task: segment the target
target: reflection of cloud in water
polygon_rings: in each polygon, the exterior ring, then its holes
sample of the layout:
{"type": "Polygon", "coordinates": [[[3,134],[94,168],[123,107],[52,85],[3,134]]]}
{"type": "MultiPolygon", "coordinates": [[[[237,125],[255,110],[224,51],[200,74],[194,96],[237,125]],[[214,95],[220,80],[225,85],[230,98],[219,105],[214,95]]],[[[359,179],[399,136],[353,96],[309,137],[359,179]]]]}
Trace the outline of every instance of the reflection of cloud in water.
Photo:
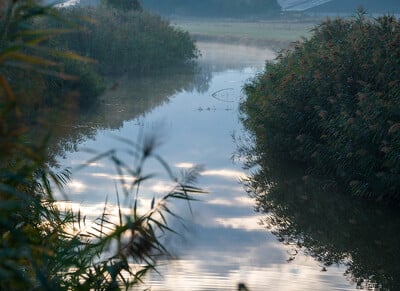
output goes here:
{"type": "Polygon", "coordinates": [[[102,178],[114,181],[124,181],[130,183],[135,181],[136,179],[136,177],[129,175],[110,174],[104,173],[90,173],[89,175],[96,178],[102,178]]]}
{"type": "Polygon", "coordinates": [[[244,172],[230,169],[216,169],[214,170],[210,170],[202,171],[201,174],[203,176],[220,176],[227,179],[234,179],[236,180],[247,177],[245,176],[247,175],[244,172]]]}
{"type": "Polygon", "coordinates": [[[229,199],[219,198],[211,199],[207,200],[207,203],[210,204],[214,205],[231,206],[237,206],[250,207],[254,206],[254,201],[252,198],[243,196],[244,197],[240,196],[241,197],[229,197],[229,199]]]}
{"type": "Polygon", "coordinates": [[[181,162],[183,163],[176,163],[174,166],[178,168],[191,168],[195,166],[193,163],[181,162]]]}
{"type": "Polygon", "coordinates": [[[101,162],[83,162],[79,160],[73,160],[70,162],[71,166],[78,166],[93,167],[100,168],[104,168],[107,166],[103,163],[101,162]]]}
{"type": "Polygon", "coordinates": [[[176,183],[164,181],[156,181],[147,189],[149,189],[153,192],[160,193],[166,193],[172,190],[175,184],[176,183]]]}
{"type": "Polygon", "coordinates": [[[237,217],[229,218],[223,217],[225,218],[220,218],[218,217],[214,219],[216,225],[219,225],[224,227],[227,228],[242,229],[248,231],[260,231],[265,232],[265,228],[259,223],[255,216],[249,216],[247,217],[237,217]]]}
{"type": "MultiPolygon", "coordinates": [[[[106,206],[106,212],[108,216],[108,220],[115,223],[118,223],[119,215],[119,207],[115,204],[109,203],[105,204],[105,202],[101,203],[91,204],[86,204],[70,201],[61,200],[56,202],[56,205],[62,210],[68,210],[73,211],[76,215],[79,211],[83,220],[83,216],[86,216],[88,226],[90,226],[92,221],[97,218],[101,217],[101,216],[106,206]]],[[[152,199],[140,198],[138,200],[137,211],[140,215],[150,211],[151,207],[152,199]]],[[[132,209],[125,206],[121,206],[120,209],[122,216],[128,216],[132,214],[132,209]]]]}
{"type": "MultiPolygon", "coordinates": [[[[336,276],[327,272],[316,272],[315,269],[319,267],[313,262],[304,262],[300,265],[294,262],[285,264],[272,264],[265,267],[247,267],[246,256],[238,256],[232,259],[236,261],[236,267],[227,268],[223,261],[215,261],[214,265],[204,265],[204,261],[195,259],[191,260],[186,260],[172,261],[160,269],[164,277],[161,285],[154,274],[155,280],[151,282],[151,290],[186,290],[190,291],[205,290],[236,290],[239,282],[246,283],[247,287],[253,291],[278,290],[292,291],[311,290],[326,290],[328,285],[330,290],[354,290],[341,283],[336,285],[327,283],[327,282],[337,280],[336,276]]],[[[208,254],[203,254],[206,258],[208,254]]],[[[262,257],[266,257],[265,253],[262,257]]]]}
{"type": "Polygon", "coordinates": [[[67,188],[72,191],[67,191],[70,193],[74,193],[78,194],[84,192],[88,187],[85,183],[79,180],[73,179],[67,184],[67,188]]]}

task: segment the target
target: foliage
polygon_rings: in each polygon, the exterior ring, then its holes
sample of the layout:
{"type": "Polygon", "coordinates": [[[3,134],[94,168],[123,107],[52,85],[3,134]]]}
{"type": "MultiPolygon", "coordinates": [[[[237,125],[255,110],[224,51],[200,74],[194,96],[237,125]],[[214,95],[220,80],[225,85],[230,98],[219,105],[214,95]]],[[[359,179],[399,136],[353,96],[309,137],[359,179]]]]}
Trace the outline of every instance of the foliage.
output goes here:
{"type": "Polygon", "coordinates": [[[59,40],[61,45],[75,52],[98,61],[98,70],[102,76],[119,75],[128,73],[132,75],[140,75],[159,72],[167,67],[176,66],[187,63],[197,57],[198,53],[194,43],[188,33],[173,27],[159,16],[142,11],[122,11],[117,9],[100,7],[79,7],[65,9],[60,12],[66,19],[77,19],[81,21],[80,25],[82,29],[70,34],[61,36],[59,40]]]}
{"type": "Polygon", "coordinates": [[[315,28],[313,36],[308,40],[297,44],[293,50],[282,53],[275,63],[268,63],[263,73],[244,88],[248,98],[241,105],[245,126],[254,133],[262,153],[267,157],[275,156],[284,159],[291,159],[306,165],[310,173],[327,175],[335,178],[338,183],[345,186],[352,194],[377,199],[399,200],[400,190],[400,120],[399,109],[400,101],[399,66],[395,60],[400,59],[400,22],[393,17],[386,16],[370,21],[361,13],[357,18],[328,20],[315,28]]]}
{"type": "Polygon", "coordinates": [[[46,95],[48,102],[52,99],[54,105],[55,100],[61,96],[70,96],[70,100],[76,95],[77,107],[82,110],[85,110],[96,104],[97,98],[105,91],[106,87],[105,80],[95,71],[95,64],[91,63],[85,63],[79,60],[65,59],[60,62],[62,62],[62,68],[64,72],[73,77],[70,79],[63,79],[56,76],[46,76],[46,82],[47,86],[46,95]]]}
{"type": "MultiPolygon", "coordinates": [[[[31,23],[40,17],[49,16],[58,17],[56,11],[50,7],[42,7],[38,1],[13,0],[5,7],[1,6],[0,35],[0,144],[0,290],[117,290],[139,284],[147,271],[155,268],[156,258],[167,253],[160,240],[160,234],[174,231],[167,226],[167,215],[175,215],[169,208],[169,201],[175,199],[191,200],[190,193],[201,191],[191,185],[196,179],[196,169],[193,169],[180,179],[175,177],[165,162],[154,151],[156,143],[152,138],[145,139],[139,145],[126,141],[133,156],[133,161],[131,168],[120,159],[115,151],[110,151],[97,156],[94,160],[108,157],[114,162],[117,172],[121,177],[123,193],[126,199],[134,201],[128,212],[122,212],[124,206],[118,202],[118,216],[116,220],[109,216],[107,202],[102,214],[94,223],[94,227],[85,227],[85,217],[69,210],[61,210],[54,198],[55,189],[61,189],[69,181],[70,173],[67,169],[58,173],[52,171],[47,164],[46,157],[47,146],[38,146],[25,140],[30,128],[26,126],[25,110],[30,91],[26,91],[17,98],[13,81],[18,76],[30,76],[27,72],[34,74],[40,72],[50,76],[67,77],[57,70],[57,59],[52,58],[54,51],[46,45],[46,41],[65,30],[42,30],[32,28],[31,23]],[[153,197],[149,210],[143,213],[139,211],[138,202],[141,183],[153,177],[142,172],[144,165],[149,158],[155,158],[167,172],[175,183],[174,187],[162,197],[153,197]],[[16,72],[21,70],[21,75],[8,75],[10,68],[16,72]],[[123,178],[127,175],[133,176],[128,185],[123,178]]],[[[82,59],[78,56],[68,52],[64,57],[72,62],[82,59]]],[[[36,81],[26,78],[27,83],[36,81]]]]}
{"type": "Polygon", "coordinates": [[[25,123],[36,124],[50,109],[62,108],[67,104],[71,104],[76,101],[82,105],[88,106],[105,88],[104,81],[93,71],[93,61],[73,53],[66,49],[61,49],[54,44],[54,36],[73,32],[73,25],[58,16],[56,11],[53,7],[39,5],[41,1],[10,1],[8,6],[1,11],[6,14],[0,20],[2,35],[2,48],[4,55],[2,62],[1,72],[6,78],[8,83],[13,89],[12,94],[15,102],[26,105],[19,108],[25,123]],[[44,28],[39,24],[46,21],[44,14],[52,15],[54,20],[65,23],[65,27],[61,29],[50,27],[44,28]]]}
{"type": "Polygon", "coordinates": [[[273,16],[280,12],[281,8],[276,0],[205,0],[201,1],[191,0],[166,0],[162,1],[154,0],[143,0],[143,6],[148,9],[163,14],[171,15],[190,16],[213,17],[232,17],[255,16],[273,16]]]}

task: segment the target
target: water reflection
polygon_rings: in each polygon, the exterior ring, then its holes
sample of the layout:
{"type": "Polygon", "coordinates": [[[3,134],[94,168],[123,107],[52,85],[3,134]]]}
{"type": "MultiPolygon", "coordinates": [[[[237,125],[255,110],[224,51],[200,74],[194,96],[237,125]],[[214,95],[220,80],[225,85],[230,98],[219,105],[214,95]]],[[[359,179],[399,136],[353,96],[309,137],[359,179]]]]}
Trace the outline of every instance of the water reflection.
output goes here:
{"type": "Polygon", "coordinates": [[[250,65],[262,65],[264,61],[275,59],[276,54],[273,50],[266,48],[261,48],[244,45],[232,44],[209,43],[205,42],[203,43],[199,43],[198,46],[202,54],[202,57],[199,61],[200,67],[201,65],[204,71],[210,71],[214,73],[229,70],[242,70],[250,65]]]}
{"type": "Polygon", "coordinates": [[[345,276],[356,284],[357,288],[363,288],[373,290],[400,290],[400,249],[400,235],[399,231],[400,217],[397,211],[346,196],[339,192],[329,188],[329,183],[304,175],[298,167],[293,165],[289,166],[280,165],[278,161],[262,161],[259,170],[248,179],[247,184],[248,190],[255,196],[257,203],[257,210],[267,214],[263,222],[278,238],[282,242],[293,247],[294,251],[289,260],[296,260],[297,251],[301,250],[321,262],[321,271],[326,271],[332,264],[342,264],[346,266],[345,276]]]}
{"type": "MultiPolygon", "coordinates": [[[[254,48],[246,46],[210,43],[198,43],[197,45],[203,55],[195,65],[188,65],[184,67],[174,68],[154,76],[148,76],[141,78],[133,78],[126,76],[110,81],[108,90],[100,97],[99,101],[84,112],[78,110],[74,104],[68,104],[57,112],[51,122],[45,124],[41,123],[34,136],[47,136],[48,131],[51,130],[51,145],[49,152],[51,156],[65,156],[66,152],[76,151],[78,145],[88,139],[93,139],[98,130],[116,130],[122,127],[124,122],[136,119],[157,107],[169,102],[171,97],[181,92],[193,92],[204,93],[208,91],[210,82],[215,73],[228,70],[240,70],[256,63],[261,65],[264,60],[273,58],[275,54],[272,50],[254,48]],[[227,55],[227,51],[234,52],[227,55]]],[[[198,110],[214,110],[215,107],[199,107],[198,110]]],[[[233,110],[232,106],[227,105],[224,109],[233,110]]]]}
{"type": "MultiPolygon", "coordinates": [[[[116,135],[134,140],[141,131],[159,133],[165,142],[157,152],[177,171],[198,164],[206,165],[199,180],[199,186],[210,193],[201,197],[201,202],[191,204],[193,212],[189,211],[186,203],[175,203],[171,209],[185,219],[181,221],[171,221],[170,226],[181,235],[165,236],[164,241],[167,248],[175,257],[173,261],[161,262],[159,270],[162,275],[150,274],[146,281],[151,290],[235,290],[239,281],[243,282],[253,291],[276,290],[352,290],[350,284],[344,279],[340,268],[330,268],[329,272],[321,272],[318,264],[307,256],[299,255],[293,262],[288,262],[290,249],[282,245],[259,224],[259,215],[253,212],[253,202],[244,192],[238,180],[246,175],[239,164],[232,163],[231,156],[235,149],[231,133],[243,131],[238,118],[238,102],[243,97],[241,89],[244,83],[262,69],[265,59],[272,57],[269,50],[251,48],[239,47],[237,52],[233,46],[210,44],[198,44],[204,55],[199,61],[199,66],[204,69],[209,68],[206,78],[209,82],[204,91],[190,88],[178,92],[160,106],[156,106],[140,117],[124,121],[118,130],[102,129],[97,131],[94,139],[83,142],[79,148],[88,148],[103,152],[111,148],[119,148],[120,144],[114,139],[116,135]]],[[[69,192],[73,205],[81,205],[88,217],[98,214],[98,207],[104,203],[106,193],[110,204],[116,203],[113,197],[118,179],[112,166],[106,161],[97,161],[73,175],[72,186],[69,192]]],[[[156,180],[143,184],[140,192],[141,204],[148,208],[153,195],[166,189],[169,179],[157,174],[156,180]]],[[[86,152],[79,151],[67,154],[61,164],[73,167],[93,157],[86,152]]],[[[158,174],[160,169],[149,163],[144,172],[158,174]]],[[[148,92],[152,90],[150,82],[148,92]]]]}
{"type": "Polygon", "coordinates": [[[173,68],[167,73],[162,73],[155,76],[148,76],[140,78],[132,78],[128,76],[124,76],[113,80],[109,80],[110,85],[106,92],[101,96],[97,102],[84,111],[78,109],[72,104],[68,104],[67,108],[64,107],[57,112],[51,122],[41,126],[35,134],[42,134],[47,135],[47,131],[51,131],[50,152],[50,156],[65,156],[65,152],[77,151],[77,146],[86,140],[95,138],[97,130],[117,130],[122,127],[124,122],[136,119],[157,107],[162,105],[168,103],[171,97],[183,91],[193,92],[191,91],[203,92],[207,89],[210,78],[210,72],[195,65],[189,65],[185,67],[173,68]]]}

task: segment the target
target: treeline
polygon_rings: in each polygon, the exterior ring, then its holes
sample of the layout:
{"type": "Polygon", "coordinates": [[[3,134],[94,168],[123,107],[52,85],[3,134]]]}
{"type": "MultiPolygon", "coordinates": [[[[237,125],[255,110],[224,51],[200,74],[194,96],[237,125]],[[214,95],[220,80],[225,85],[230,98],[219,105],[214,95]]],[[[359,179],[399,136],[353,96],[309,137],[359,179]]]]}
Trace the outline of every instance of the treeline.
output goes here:
{"type": "Polygon", "coordinates": [[[347,0],[335,0],[328,2],[310,9],[307,11],[312,12],[339,13],[351,13],[362,6],[365,9],[370,13],[400,13],[400,6],[398,0],[387,0],[383,1],[377,0],[355,0],[351,1],[347,0]]]}
{"type": "Polygon", "coordinates": [[[370,21],[361,13],[357,18],[328,20],[315,28],[313,36],[302,43],[298,43],[295,48],[280,55],[276,63],[267,64],[265,72],[245,87],[247,99],[242,105],[244,124],[254,134],[261,156],[293,160],[306,166],[308,174],[324,175],[354,195],[380,200],[399,201],[400,197],[400,68],[396,60],[400,60],[400,22],[396,18],[387,16],[370,21]]]}
{"type": "Polygon", "coordinates": [[[227,17],[262,16],[266,17],[275,15],[281,11],[281,7],[276,0],[205,0],[201,1],[193,0],[165,0],[161,1],[157,0],[142,0],[142,5],[149,10],[165,15],[191,16],[204,17],[227,17]]]}

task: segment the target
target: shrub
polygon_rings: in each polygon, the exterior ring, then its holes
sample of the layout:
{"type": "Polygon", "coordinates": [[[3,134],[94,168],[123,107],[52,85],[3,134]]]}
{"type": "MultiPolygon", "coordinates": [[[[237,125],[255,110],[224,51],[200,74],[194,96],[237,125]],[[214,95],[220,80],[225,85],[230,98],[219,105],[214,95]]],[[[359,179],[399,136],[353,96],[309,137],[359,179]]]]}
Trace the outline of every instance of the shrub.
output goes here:
{"type": "Polygon", "coordinates": [[[47,92],[46,90],[47,99],[54,100],[61,96],[74,95],[78,96],[77,100],[79,109],[85,110],[87,109],[97,102],[97,98],[106,90],[105,80],[96,72],[94,63],[84,63],[80,61],[68,59],[63,59],[61,67],[65,74],[71,76],[71,79],[54,76],[46,76],[47,92]]]}
{"type": "Polygon", "coordinates": [[[64,18],[81,20],[80,25],[82,29],[73,33],[63,35],[59,40],[61,45],[75,52],[98,61],[100,74],[104,76],[127,74],[140,75],[151,73],[156,73],[167,67],[186,63],[197,57],[198,52],[193,41],[188,33],[171,26],[168,21],[156,15],[139,11],[122,11],[118,9],[99,7],[81,7],[62,10],[64,18]]]}
{"type": "Polygon", "coordinates": [[[343,19],[327,20],[314,29],[314,34],[310,39],[296,45],[292,51],[286,51],[279,56],[276,62],[267,64],[264,73],[258,76],[253,82],[246,85],[245,89],[248,99],[242,103],[243,120],[246,126],[254,133],[263,155],[287,158],[304,163],[311,173],[320,173],[333,177],[353,194],[378,199],[399,199],[400,189],[400,79],[400,22],[392,16],[384,16],[374,20],[368,20],[362,12],[356,19],[343,19]]]}

